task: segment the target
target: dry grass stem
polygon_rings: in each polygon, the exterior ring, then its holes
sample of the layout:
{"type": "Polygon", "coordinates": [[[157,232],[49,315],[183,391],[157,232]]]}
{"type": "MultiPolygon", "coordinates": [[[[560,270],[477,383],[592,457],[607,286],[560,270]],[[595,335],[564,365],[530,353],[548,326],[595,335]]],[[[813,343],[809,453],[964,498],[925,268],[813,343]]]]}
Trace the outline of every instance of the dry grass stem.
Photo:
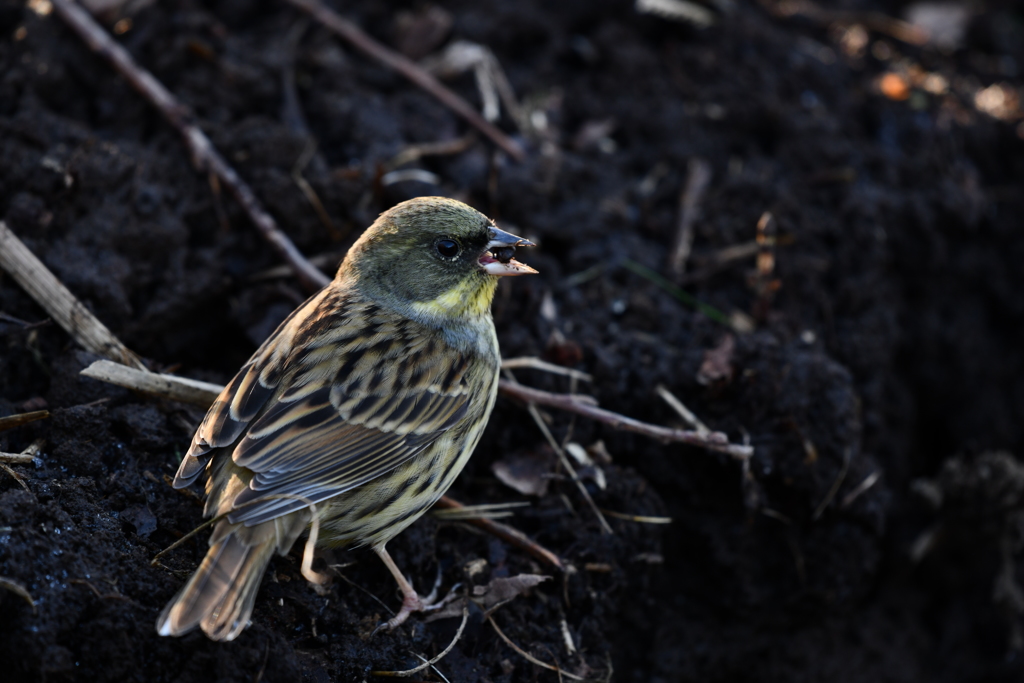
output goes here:
{"type": "Polygon", "coordinates": [[[2,456],[13,455],[11,454],[0,453],[0,470],[6,473],[19,483],[18,484],[26,491],[31,492],[25,481],[19,474],[3,461],[2,456]]]}
{"type": "Polygon", "coordinates": [[[504,394],[528,403],[533,403],[572,412],[621,430],[630,431],[666,442],[679,442],[726,454],[738,460],[751,458],[754,447],[730,443],[726,435],[719,432],[704,434],[694,431],[673,429],[642,422],[582,401],[579,396],[568,394],[556,394],[531,388],[506,380],[499,380],[499,390],[504,394]]]}
{"type": "Polygon", "coordinates": [[[521,656],[536,665],[546,669],[557,673],[560,677],[564,676],[573,680],[581,681],[585,681],[588,679],[566,672],[559,667],[548,664],[534,657],[518,646],[499,628],[494,620],[492,614],[485,617],[495,631],[504,642],[521,656]]]}
{"type": "Polygon", "coordinates": [[[812,515],[812,520],[817,521],[823,514],[825,510],[835,497],[844,480],[849,469],[852,453],[850,447],[844,451],[843,462],[840,471],[827,494],[812,515]]]}
{"type": "Polygon", "coordinates": [[[699,212],[701,203],[712,178],[711,166],[706,160],[695,157],[689,161],[687,177],[681,196],[676,238],[669,261],[670,271],[677,277],[684,273],[691,253],[696,219],[699,212]]]}
{"type": "Polygon", "coordinates": [[[137,370],[109,361],[97,361],[81,371],[80,375],[157,397],[165,398],[206,408],[212,404],[223,388],[219,385],[186,378],[137,370]]]}
{"type": "Polygon", "coordinates": [[[468,607],[464,607],[462,621],[452,641],[442,652],[432,659],[424,661],[424,663],[412,669],[400,671],[370,671],[371,675],[382,677],[409,677],[427,668],[432,666],[449,654],[461,637],[468,620],[469,612],[468,607]]]}
{"type": "Polygon", "coordinates": [[[518,357],[520,358],[503,359],[501,366],[503,370],[524,369],[524,368],[541,370],[553,374],[567,376],[579,380],[587,382],[593,382],[592,376],[581,371],[547,362],[535,357],[518,357]]]}
{"type": "MultiPolygon", "coordinates": [[[[119,362],[139,368],[145,368],[139,357],[122,344],[53,274],[7,227],[5,223],[0,220],[0,269],[5,271],[37,302],[42,306],[55,321],[85,349],[119,362]]],[[[56,0],[63,3],[68,0],[56,0]]]]}
{"type": "Polygon", "coordinates": [[[466,521],[474,519],[493,519],[513,516],[512,508],[528,507],[532,504],[527,501],[465,506],[458,508],[439,509],[432,512],[435,518],[445,521],[466,521]]]}
{"type": "MultiPolygon", "coordinates": [[[[589,492],[580,479],[565,451],[553,436],[540,414],[537,407],[530,401],[527,405],[528,411],[549,444],[558,456],[562,465],[567,471],[580,492],[598,519],[604,533],[613,534],[614,532],[593,500],[589,492]]],[[[518,386],[514,380],[509,381],[518,386]]],[[[511,374],[506,371],[507,375],[511,378],[511,374]]]]}
{"type": "Polygon", "coordinates": [[[638,523],[653,524],[669,524],[673,521],[671,517],[655,516],[649,516],[635,515],[609,510],[602,508],[602,512],[607,515],[614,518],[638,523]]]}
{"type": "Polygon", "coordinates": [[[870,474],[856,487],[842,499],[841,506],[843,508],[850,506],[855,500],[871,488],[880,480],[881,474],[881,470],[876,470],[870,474]]]}
{"type": "Polygon", "coordinates": [[[122,76],[156,108],[181,135],[190,152],[194,166],[199,170],[216,176],[235,198],[263,236],[292,268],[302,285],[312,292],[326,285],[330,280],[310,263],[278,227],[275,220],[263,209],[254,192],[216,150],[209,139],[191,120],[191,112],[183,105],[151,74],[139,66],[128,52],[119,44],[80,6],[72,0],[51,0],[56,14],[82,38],[90,48],[108,60],[122,76]]]}
{"type": "MultiPolygon", "coordinates": [[[[433,76],[406,57],[388,48],[370,37],[357,26],[316,0],[286,0],[292,5],[306,12],[359,50],[399,73],[436,98],[489,138],[499,147],[519,162],[526,157],[522,147],[499,129],[480,115],[469,103],[442,84],[433,76]]],[[[64,3],[69,0],[57,0],[64,3]]]]}
{"type": "Polygon", "coordinates": [[[656,391],[661,398],[671,407],[675,410],[686,423],[695,428],[698,433],[706,435],[712,431],[674,395],[663,385],[656,385],[656,391]]]}
{"type": "Polygon", "coordinates": [[[0,577],[0,589],[5,589],[16,594],[22,598],[31,606],[33,613],[37,613],[37,608],[35,602],[25,587],[20,582],[4,577],[0,577]]]}

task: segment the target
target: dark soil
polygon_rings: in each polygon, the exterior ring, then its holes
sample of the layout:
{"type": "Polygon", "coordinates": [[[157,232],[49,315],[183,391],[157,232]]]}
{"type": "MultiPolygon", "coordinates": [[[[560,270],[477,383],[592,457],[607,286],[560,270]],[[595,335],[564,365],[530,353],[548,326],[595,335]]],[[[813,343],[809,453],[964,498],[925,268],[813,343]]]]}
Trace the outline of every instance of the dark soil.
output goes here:
{"type": "MultiPolygon", "coordinates": [[[[500,124],[528,147],[527,160],[516,164],[479,139],[461,154],[428,157],[409,165],[435,173],[438,182],[381,182],[388,162],[409,144],[456,139],[468,128],[429,96],[277,2],[184,0],[151,4],[136,12],[117,39],[194,111],[199,122],[305,254],[340,254],[379,212],[412,195],[441,194],[463,199],[541,245],[524,258],[542,274],[502,284],[494,311],[504,356],[540,355],[594,374],[591,392],[609,409],[661,424],[681,424],[654,389],[664,384],[711,427],[756,447],[748,478],[735,460],[551,414],[554,435],[608,448],[607,491],[587,482],[601,509],[673,519],[667,527],[613,519],[607,536],[574,486],[562,479],[509,520],[577,569],[513,601],[493,615],[501,630],[535,657],[590,679],[634,681],[1024,681],[1021,547],[1024,542],[1024,124],[1024,15],[1015,3],[974,2],[960,49],[916,48],[855,21],[904,8],[844,1],[845,24],[771,13],[775,3],[740,0],[708,30],[636,13],[632,3],[441,1],[454,20],[446,40],[470,40],[492,49],[539,130],[521,134],[507,113],[500,124]],[[637,265],[666,277],[688,163],[707,159],[714,174],[699,215],[685,290],[726,315],[754,315],[756,331],[738,333],[683,304],[637,265]],[[758,298],[753,257],[710,268],[719,249],[750,241],[765,210],[777,225],[774,299],[758,298]],[[293,167],[314,140],[316,152],[302,171],[332,221],[326,226],[293,178],[293,167]],[[997,118],[977,108],[979,90],[997,84],[1010,99],[997,118]],[[878,79],[889,71],[913,78],[909,93],[881,93],[878,79]],[[706,355],[732,335],[735,349],[707,376],[706,355]],[[578,652],[566,652],[563,620],[578,652]]],[[[199,501],[167,486],[202,412],[78,377],[91,360],[9,277],[0,278],[0,416],[48,406],[52,418],[0,433],[0,452],[20,452],[39,438],[46,444],[33,466],[13,466],[25,485],[0,471],[0,576],[23,584],[36,606],[0,589],[0,659],[4,681],[360,681],[372,670],[408,669],[445,648],[458,622],[414,619],[394,633],[369,633],[397,601],[392,579],[371,553],[337,555],[344,577],[322,598],[300,577],[298,555],[273,560],[249,629],[232,644],[157,637],[155,618],[205,552],[202,536],[151,565],[152,557],[202,521],[199,501]]],[[[292,277],[255,278],[279,262],[234,203],[194,170],[175,131],[57,18],[8,0],[0,10],[0,217],[124,342],[158,368],[222,384],[305,294],[292,277]]],[[[390,545],[397,562],[424,588],[442,571],[445,586],[549,569],[496,539],[428,515],[390,545]]],[[[525,409],[501,398],[476,457],[450,493],[467,504],[522,500],[490,473],[494,461],[547,448],[525,409]]],[[[505,644],[478,611],[439,670],[451,681],[556,681],[505,644]]],[[[341,10],[382,42],[430,53],[403,31],[399,10],[423,17],[424,3],[347,2],[341,10]]],[[[569,390],[567,379],[521,370],[519,380],[552,391],[569,390]]],[[[471,73],[448,82],[473,103],[480,102],[471,73]]]]}

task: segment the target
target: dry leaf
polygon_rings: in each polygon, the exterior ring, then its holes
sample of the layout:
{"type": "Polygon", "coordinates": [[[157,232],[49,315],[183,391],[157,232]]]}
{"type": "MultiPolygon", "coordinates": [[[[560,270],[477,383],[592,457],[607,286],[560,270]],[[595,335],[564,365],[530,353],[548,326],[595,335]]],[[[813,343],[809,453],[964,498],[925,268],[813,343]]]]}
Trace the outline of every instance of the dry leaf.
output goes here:
{"type": "Polygon", "coordinates": [[[732,358],[735,348],[735,338],[730,334],[726,334],[717,346],[704,352],[704,359],[696,377],[697,382],[703,385],[709,385],[721,381],[727,381],[732,378],[734,371],[732,364],[732,358]]]}
{"type": "Polygon", "coordinates": [[[549,476],[552,472],[553,460],[548,449],[525,452],[513,454],[493,463],[491,469],[497,479],[507,486],[522,494],[540,497],[546,494],[550,480],[549,476]]]}

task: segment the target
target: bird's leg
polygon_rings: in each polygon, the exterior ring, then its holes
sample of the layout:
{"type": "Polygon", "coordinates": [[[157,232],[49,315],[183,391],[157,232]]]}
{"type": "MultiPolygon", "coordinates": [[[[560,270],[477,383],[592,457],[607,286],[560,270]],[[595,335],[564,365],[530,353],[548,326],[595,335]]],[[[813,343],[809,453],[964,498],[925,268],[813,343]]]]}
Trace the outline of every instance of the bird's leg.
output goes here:
{"type": "Polygon", "coordinates": [[[333,581],[333,571],[330,567],[330,559],[331,555],[329,551],[307,543],[303,553],[303,560],[301,566],[301,572],[304,578],[310,583],[317,594],[322,597],[331,592],[330,585],[333,581]],[[323,559],[327,566],[327,570],[322,572],[313,569],[314,560],[318,558],[323,559]]]}
{"type": "Polygon", "coordinates": [[[454,587],[444,598],[438,601],[436,599],[441,580],[441,573],[439,568],[437,580],[431,593],[425,599],[419,595],[408,580],[402,574],[384,546],[374,547],[375,551],[393,575],[403,595],[403,602],[400,611],[391,619],[382,626],[388,630],[392,630],[406,621],[412,612],[428,612],[438,609],[452,600],[454,592],[459,586],[454,587]]]}

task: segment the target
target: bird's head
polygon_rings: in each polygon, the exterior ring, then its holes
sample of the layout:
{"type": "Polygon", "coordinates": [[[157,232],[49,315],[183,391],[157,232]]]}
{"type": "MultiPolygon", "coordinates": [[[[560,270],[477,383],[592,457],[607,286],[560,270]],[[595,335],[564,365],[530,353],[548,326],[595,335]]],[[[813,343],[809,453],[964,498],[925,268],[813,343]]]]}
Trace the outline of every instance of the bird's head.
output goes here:
{"type": "Polygon", "coordinates": [[[401,308],[439,318],[486,313],[489,309],[499,277],[538,272],[512,258],[516,246],[535,246],[529,241],[501,230],[489,218],[460,201],[439,197],[420,197],[399,204],[382,214],[351,248],[339,272],[339,276],[355,276],[364,292],[401,308]]]}

